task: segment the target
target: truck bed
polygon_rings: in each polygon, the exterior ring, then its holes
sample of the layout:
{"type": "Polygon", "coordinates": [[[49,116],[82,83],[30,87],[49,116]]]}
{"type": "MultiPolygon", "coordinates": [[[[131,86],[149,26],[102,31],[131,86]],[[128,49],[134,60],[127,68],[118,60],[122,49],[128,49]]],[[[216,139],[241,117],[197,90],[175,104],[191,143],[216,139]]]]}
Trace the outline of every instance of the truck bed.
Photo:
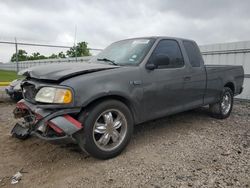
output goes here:
{"type": "Polygon", "coordinates": [[[225,83],[231,83],[234,91],[235,96],[236,95],[241,93],[244,79],[244,71],[242,66],[232,65],[205,65],[206,70],[207,74],[207,91],[211,91],[207,93],[205,98],[207,98],[209,103],[210,101],[209,99],[214,100],[211,98],[215,97],[218,98],[221,93],[222,89],[225,85],[225,83]]]}

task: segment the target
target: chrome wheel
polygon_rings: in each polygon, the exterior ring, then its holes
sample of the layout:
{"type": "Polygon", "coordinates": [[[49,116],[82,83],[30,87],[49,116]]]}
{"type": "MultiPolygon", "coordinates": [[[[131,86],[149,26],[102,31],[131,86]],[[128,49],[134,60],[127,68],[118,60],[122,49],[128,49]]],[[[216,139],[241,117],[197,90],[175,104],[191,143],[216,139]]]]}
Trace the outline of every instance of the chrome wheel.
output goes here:
{"type": "Polygon", "coordinates": [[[127,122],[125,117],[123,113],[120,111],[116,109],[110,109],[101,113],[95,122],[93,129],[93,138],[96,145],[102,150],[106,151],[110,151],[116,149],[123,141],[125,137],[127,130],[127,122]]]}
{"type": "Polygon", "coordinates": [[[232,99],[230,93],[226,92],[223,97],[222,99],[221,106],[222,112],[224,115],[228,114],[231,108],[232,103],[232,99]]]}

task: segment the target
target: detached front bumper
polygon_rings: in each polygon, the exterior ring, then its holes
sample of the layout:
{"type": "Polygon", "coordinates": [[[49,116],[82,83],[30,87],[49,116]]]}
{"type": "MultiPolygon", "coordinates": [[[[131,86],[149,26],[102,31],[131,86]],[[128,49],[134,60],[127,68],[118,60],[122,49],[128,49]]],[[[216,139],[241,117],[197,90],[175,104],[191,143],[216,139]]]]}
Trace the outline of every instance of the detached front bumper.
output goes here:
{"type": "Polygon", "coordinates": [[[80,111],[80,108],[60,109],[46,109],[38,108],[37,106],[22,99],[22,100],[17,103],[16,108],[13,112],[16,118],[22,118],[23,122],[18,123],[13,129],[14,131],[16,126],[23,126],[24,128],[29,130],[29,135],[34,135],[40,138],[53,143],[64,143],[75,142],[74,137],[73,139],[73,134],[77,132],[83,128],[82,124],[74,118],[80,111]]]}
{"type": "Polygon", "coordinates": [[[15,90],[13,86],[7,86],[5,89],[5,91],[11,98],[15,100],[19,100],[22,99],[22,91],[20,90],[15,90]]]}
{"type": "Polygon", "coordinates": [[[5,88],[5,92],[9,95],[11,96],[14,92],[14,90],[12,86],[8,86],[5,88]]]}

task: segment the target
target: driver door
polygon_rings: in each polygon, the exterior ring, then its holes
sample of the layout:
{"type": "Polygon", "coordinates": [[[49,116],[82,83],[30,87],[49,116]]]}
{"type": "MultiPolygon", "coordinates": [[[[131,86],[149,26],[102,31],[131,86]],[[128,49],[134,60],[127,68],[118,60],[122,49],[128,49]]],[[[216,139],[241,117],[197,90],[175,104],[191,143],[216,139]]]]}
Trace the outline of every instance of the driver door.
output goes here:
{"type": "Polygon", "coordinates": [[[145,70],[143,78],[144,84],[144,95],[143,100],[144,110],[144,114],[147,120],[153,119],[167,115],[176,112],[181,111],[183,107],[185,101],[184,84],[184,78],[188,73],[185,66],[182,54],[180,48],[179,44],[176,40],[164,39],[165,40],[160,40],[149,59],[148,63],[156,65],[154,70],[145,70]],[[161,66],[157,66],[157,57],[159,54],[168,56],[170,61],[165,64],[161,62],[161,66]]]}

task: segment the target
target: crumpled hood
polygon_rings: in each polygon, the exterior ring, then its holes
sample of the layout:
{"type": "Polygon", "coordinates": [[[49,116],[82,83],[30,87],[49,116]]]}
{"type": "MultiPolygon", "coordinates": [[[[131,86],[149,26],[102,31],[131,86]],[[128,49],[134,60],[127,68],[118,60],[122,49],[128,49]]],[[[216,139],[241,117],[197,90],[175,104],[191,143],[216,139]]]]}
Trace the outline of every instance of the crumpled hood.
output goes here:
{"type": "Polygon", "coordinates": [[[75,76],[83,74],[105,70],[110,69],[119,68],[119,66],[105,64],[89,63],[84,62],[80,63],[55,63],[48,65],[39,66],[33,67],[20,71],[19,74],[29,77],[37,79],[46,80],[57,81],[66,79],[75,76]]]}

